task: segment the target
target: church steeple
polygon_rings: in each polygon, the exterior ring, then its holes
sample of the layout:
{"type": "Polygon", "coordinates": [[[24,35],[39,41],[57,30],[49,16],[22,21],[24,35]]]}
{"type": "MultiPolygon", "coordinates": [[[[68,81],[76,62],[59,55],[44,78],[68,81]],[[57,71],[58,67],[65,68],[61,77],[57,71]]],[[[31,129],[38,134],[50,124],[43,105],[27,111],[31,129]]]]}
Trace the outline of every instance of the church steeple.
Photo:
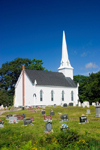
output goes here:
{"type": "Polygon", "coordinates": [[[59,68],[58,67],[59,72],[61,72],[66,76],[64,77],[69,77],[73,79],[73,67],[71,67],[70,61],[69,61],[67,47],[65,35],[65,33],[63,30],[63,34],[62,47],[62,55],[61,64],[59,68]]]}

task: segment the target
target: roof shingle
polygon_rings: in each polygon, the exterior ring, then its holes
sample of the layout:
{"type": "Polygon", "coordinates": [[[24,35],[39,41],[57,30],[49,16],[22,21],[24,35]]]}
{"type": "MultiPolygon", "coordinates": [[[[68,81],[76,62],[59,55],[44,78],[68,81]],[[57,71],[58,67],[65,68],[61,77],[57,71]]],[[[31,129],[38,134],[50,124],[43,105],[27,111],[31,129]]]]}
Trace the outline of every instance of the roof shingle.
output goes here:
{"type": "Polygon", "coordinates": [[[68,77],[67,78],[62,74],[64,73],[56,72],[45,71],[39,70],[35,70],[25,69],[26,74],[27,74],[33,84],[35,80],[37,81],[37,85],[44,85],[57,86],[72,87],[77,87],[73,80],[72,79],[68,77]]]}

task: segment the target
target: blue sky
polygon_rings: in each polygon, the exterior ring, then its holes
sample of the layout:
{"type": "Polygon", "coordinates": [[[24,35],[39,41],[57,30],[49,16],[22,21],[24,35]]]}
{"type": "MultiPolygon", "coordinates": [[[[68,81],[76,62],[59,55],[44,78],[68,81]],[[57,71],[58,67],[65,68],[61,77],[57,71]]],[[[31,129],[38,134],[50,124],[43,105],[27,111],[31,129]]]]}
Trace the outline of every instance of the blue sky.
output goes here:
{"type": "Polygon", "coordinates": [[[100,71],[100,0],[42,0],[0,0],[0,68],[4,62],[11,61],[18,57],[23,58],[28,58],[32,60],[33,58],[40,59],[44,62],[43,66],[47,69],[52,71],[57,72],[60,65],[62,50],[62,38],[63,31],[64,29],[67,43],[69,59],[74,70],[74,75],[87,75],[92,72],[96,72],[100,71]]]}

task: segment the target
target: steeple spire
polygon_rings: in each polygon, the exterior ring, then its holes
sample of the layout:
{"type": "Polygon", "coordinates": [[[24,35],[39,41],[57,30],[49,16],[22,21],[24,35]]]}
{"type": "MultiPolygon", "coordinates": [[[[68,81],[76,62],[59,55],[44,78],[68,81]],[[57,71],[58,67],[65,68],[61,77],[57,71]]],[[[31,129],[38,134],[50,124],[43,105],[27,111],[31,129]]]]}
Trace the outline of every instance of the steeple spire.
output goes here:
{"type": "Polygon", "coordinates": [[[60,68],[65,67],[69,68],[70,66],[71,68],[70,62],[68,58],[68,54],[66,40],[65,35],[65,31],[63,31],[63,35],[62,46],[62,56],[60,68]]]}
{"type": "Polygon", "coordinates": [[[71,77],[73,80],[73,68],[71,66],[68,56],[67,46],[66,41],[65,35],[65,31],[63,31],[63,35],[62,44],[62,55],[61,64],[59,68],[58,67],[59,72],[61,72],[67,77],[71,77]]]}

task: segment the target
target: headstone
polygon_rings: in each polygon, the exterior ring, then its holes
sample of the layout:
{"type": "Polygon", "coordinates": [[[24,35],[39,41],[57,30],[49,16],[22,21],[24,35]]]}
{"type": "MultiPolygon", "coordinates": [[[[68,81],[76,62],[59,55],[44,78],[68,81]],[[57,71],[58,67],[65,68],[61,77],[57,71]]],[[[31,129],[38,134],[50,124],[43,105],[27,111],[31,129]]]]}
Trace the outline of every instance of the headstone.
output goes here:
{"type": "Polygon", "coordinates": [[[56,104],[54,104],[54,107],[56,107],[56,104]]]}
{"type": "Polygon", "coordinates": [[[50,115],[54,115],[54,113],[52,109],[50,112],[50,115]]]}
{"type": "Polygon", "coordinates": [[[92,114],[90,112],[90,108],[89,110],[88,108],[86,114],[92,114]]]}
{"type": "Polygon", "coordinates": [[[85,104],[83,103],[82,102],[82,107],[85,108],[85,104]]]}
{"type": "Polygon", "coordinates": [[[29,110],[33,110],[32,106],[31,106],[27,109],[29,110]]]}
{"type": "Polygon", "coordinates": [[[81,102],[79,100],[78,107],[81,107],[81,102]]]}
{"type": "Polygon", "coordinates": [[[5,106],[1,105],[1,109],[4,109],[4,107],[5,106]]]}
{"type": "Polygon", "coordinates": [[[7,106],[4,108],[7,109],[7,106]]]}
{"type": "Polygon", "coordinates": [[[86,123],[87,121],[87,117],[83,115],[80,117],[79,116],[80,122],[81,123],[86,123]]]}
{"type": "Polygon", "coordinates": [[[62,124],[61,129],[61,131],[66,131],[67,128],[68,130],[68,126],[66,124],[62,124]]]}
{"type": "Polygon", "coordinates": [[[84,106],[89,108],[89,102],[87,101],[85,101],[83,102],[84,106]]]}
{"type": "Polygon", "coordinates": [[[8,115],[6,115],[6,120],[9,120],[9,116],[10,117],[14,116],[10,114],[8,115]]]}
{"type": "Polygon", "coordinates": [[[60,116],[61,120],[60,122],[64,122],[68,121],[68,115],[66,114],[64,114],[60,116]]]}
{"type": "Polygon", "coordinates": [[[0,122],[0,128],[4,127],[4,123],[1,119],[0,122]]]}
{"type": "Polygon", "coordinates": [[[69,103],[69,106],[73,106],[73,103],[69,103]]]}
{"type": "Polygon", "coordinates": [[[74,100],[73,105],[74,106],[76,106],[76,102],[74,100]]]}
{"type": "Polygon", "coordinates": [[[96,106],[96,103],[94,102],[92,102],[92,106],[96,106]]]}
{"type": "Polygon", "coordinates": [[[64,102],[63,107],[67,107],[67,103],[65,103],[64,102]]]}
{"type": "Polygon", "coordinates": [[[23,110],[26,108],[22,107],[22,111],[23,110]]]}
{"type": "Polygon", "coordinates": [[[43,109],[45,109],[45,106],[42,106],[43,109]]]}
{"type": "Polygon", "coordinates": [[[45,122],[45,132],[51,131],[52,129],[52,123],[51,122],[47,122],[46,124],[45,122]]]}
{"type": "Polygon", "coordinates": [[[23,115],[23,118],[25,118],[25,114],[21,114],[23,115]]]}
{"type": "Polygon", "coordinates": [[[88,109],[90,106],[91,105],[87,105],[88,109]]]}
{"type": "Polygon", "coordinates": [[[94,117],[100,117],[100,105],[98,106],[96,106],[96,116],[94,117]]]}
{"type": "Polygon", "coordinates": [[[50,115],[44,115],[44,121],[48,121],[48,120],[52,121],[52,116],[50,115]]]}
{"type": "Polygon", "coordinates": [[[23,121],[23,125],[26,125],[31,124],[32,126],[32,119],[28,119],[24,118],[23,121]]]}
{"type": "Polygon", "coordinates": [[[33,123],[34,121],[34,117],[32,117],[28,118],[32,120],[33,123]]]}
{"type": "Polygon", "coordinates": [[[9,123],[17,123],[17,117],[9,117],[9,123]]]}
{"type": "Polygon", "coordinates": [[[97,100],[96,105],[97,106],[99,106],[99,102],[97,100]]]}
{"type": "Polygon", "coordinates": [[[42,115],[46,114],[45,113],[45,111],[42,111],[42,115]]]}
{"type": "Polygon", "coordinates": [[[16,116],[18,121],[25,119],[24,118],[24,116],[22,115],[14,115],[15,118],[16,116]]]}
{"type": "Polygon", "coordinates": [[[40,110],[40,107],[38,105],[36,109],[39,110],[40,110]]]}

